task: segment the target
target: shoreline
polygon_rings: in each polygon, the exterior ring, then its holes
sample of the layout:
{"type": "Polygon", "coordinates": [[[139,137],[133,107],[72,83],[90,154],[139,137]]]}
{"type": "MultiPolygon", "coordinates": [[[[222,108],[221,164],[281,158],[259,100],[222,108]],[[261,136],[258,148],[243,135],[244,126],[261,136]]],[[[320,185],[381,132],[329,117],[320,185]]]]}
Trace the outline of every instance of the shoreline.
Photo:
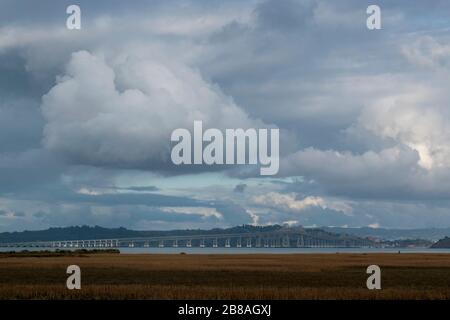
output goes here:
{"type": "Polygon", "coordinates": [[[0,248],[0,255],[15,253],[17,254],[26,253],[32,254],[47,253],[65,253],[67,254],[76,252],[81,253],[96,253],[100,254],[109,253],[119,253],[125,255],[151,254],[183,255],[181,254],[192,255],[239,255],[258,254],[279,255],[300,254],[298,255],[321,254],[413,254],[450,254],[450,248],[424,248],[420,247],[412,248],[193,248],[174,248],[170,247],[162,248],[144,248],[137,247],[133,248],[100,248],[96,249],[90,248],[24,248],[0,248]]]}

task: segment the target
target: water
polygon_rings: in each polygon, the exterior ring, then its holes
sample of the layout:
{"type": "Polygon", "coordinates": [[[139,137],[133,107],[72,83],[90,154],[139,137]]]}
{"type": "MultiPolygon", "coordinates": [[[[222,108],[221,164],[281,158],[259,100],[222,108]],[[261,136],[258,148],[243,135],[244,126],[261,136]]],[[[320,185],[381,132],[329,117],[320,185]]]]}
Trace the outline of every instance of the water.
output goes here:
{"type": "Polygon", "coordinates": [[[409,248],[400,249],[392,248],[200,248],[196,247],[186,248],[175,248],[171,247],[163,248],[138,248],[120,248],[121,253],[128,254],[143,254],[147,253],[154,254],[178,254],[182,253],[191,254],[293,254],[297,253],[304,254],[331,253],[398,253],[398,251],[405,253],[450,253],[450,249],[409,248]]]}
{"type": "MultiPolygon", "coordinates": [[[[182,253],[191,254],[296,254],[345,253],[398,253],[399,251],[402,253],[450,253],[450,249],[409,248],[245,248],[219,248],[205,247],[207,248],[193,247],[190,248],[182,247],[175,248],[171,247],[163,247],[165,248],[152,247],[148,248],[144,247],[139,247],[129,248],[119,248],[120,252],[124,254],[178,254],[182,253]]],[[[10,247],[8,248],[0,248],[0,252],[17,251],[21,251],[25,250],[32,251],[41,251],[46,250],[55,252],[56,248],[38,248],[10,247]]],[[[73,250],[80,249],[82,248],[60,248],[60,250],[73,250]]]]}

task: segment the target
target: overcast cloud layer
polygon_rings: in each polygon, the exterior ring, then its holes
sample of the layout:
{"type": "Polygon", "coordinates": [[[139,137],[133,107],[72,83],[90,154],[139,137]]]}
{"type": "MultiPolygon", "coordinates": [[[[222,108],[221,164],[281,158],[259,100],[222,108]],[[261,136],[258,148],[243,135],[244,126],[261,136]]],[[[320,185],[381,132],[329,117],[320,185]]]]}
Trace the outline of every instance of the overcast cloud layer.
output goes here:
{"type": "Polygon", "coordinates": [[[38,8],[30,8],[31,1],[3,0],[0,4],[0,231],[31,229],[81,224],[128,227],[138,229],[204,228],[230,226],[245,223],[263,224],[278,223],[311,225],[394,227],[406,228],[450,225],[450,30],[448,1],[377,1],[382,11],[382,30],[369,31],[366,27],[366,7],[373,2],[355,0],[167,1],[78,1],[82,11],[82,30],[70,31],[65,26],[67,1],[41,0],[38,8]],[[280,128],[280,172],[276,177],[260,178],[257,168],[199,166],[184,168],[175,167],[170,160],[170,133],[177,128],[192,128],[193,120],[202,120],[207,128],[280,128]]]}

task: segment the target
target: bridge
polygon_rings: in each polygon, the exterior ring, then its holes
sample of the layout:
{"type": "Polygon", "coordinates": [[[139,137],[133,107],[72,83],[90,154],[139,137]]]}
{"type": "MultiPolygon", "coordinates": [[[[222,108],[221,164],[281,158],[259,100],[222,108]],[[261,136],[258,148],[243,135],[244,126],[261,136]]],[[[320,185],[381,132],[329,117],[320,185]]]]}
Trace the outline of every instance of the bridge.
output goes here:
{"type": "Polygon", "coordinates": [[[250,248],[254,247],[259,248],[287,248],[291,247],[306,248],[329,247],[333,248],[344,247],[366,247],[375,246],[371,240],[345,235],[330,234],[325,232],[318,232],[294,231],[288,230],[279,230],[272,232],[260,232],[225,234],[209,234],[166,236],[123,238],[93,239],[79,239],[48,241],[15,242],[9,243],[0,243],[0,247],[27,247],[50,248],[96,248],[153,247],[157,248],[172,247],[187,247],[185,248],[196,247],[202,248],[209,247],[216,248],[220,247],[227,248],[250,248]]]}

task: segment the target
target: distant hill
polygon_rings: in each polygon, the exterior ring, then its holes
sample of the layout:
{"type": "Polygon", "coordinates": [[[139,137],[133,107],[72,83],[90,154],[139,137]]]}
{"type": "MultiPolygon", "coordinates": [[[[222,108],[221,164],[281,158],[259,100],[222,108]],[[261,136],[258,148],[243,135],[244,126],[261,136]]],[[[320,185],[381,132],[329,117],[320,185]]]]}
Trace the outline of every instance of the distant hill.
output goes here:
{"type": "MultiPolygon", "coordinates": [[[[98,226],[76,226],[56,228],[51,228],[44,230],[34,231],[8,232],[0,233],[0,243],[43,241],[74,240],[81,239],[97,239],[143,237],[174,236],[196,235],[203,234],[207,235],[216,234],[233,234],[257,232],[265,232],[282,231],[285,227],[279,225],[261,226],[242,225],[230,228],[217,228],[209,230],[192,229],[184,230],[156,231],[140,231],[127,229],[122,227],[118,228],[106,228],[98,226]]],[[[313,228],[293,227],[290,230],[294,232],[297,229],[301,229],[312,235],[336,238],[348,237],[349,238],[378,238],[390,245],[394,242],[398,242],[406,245],[403,240],[415,239],[421,239],[435,242],[447,236],[450,236],[450,228],[442,229],[401,229],[347,228],[331,227],[313,228]]],[[[414,241],[418,243],[419,240],[414,241]]]]}
{"type": "Polygon", "coordinates": [[[400,240],[384,240],[383,239],[382,244],[387,247],[402,248],[428,248],[432,246],[433,245],[433,241],[421,239],[402,239],[400,240]]]}
{"type": "Polygon", "coordinates": [[[0,233],[0,243],[30,242],[37,241],[56,241],[69,240],[88,239],[92,240],[99,239],[115,239],[147,237],[176,236],[203,235],[226,234],[242,234],[260,232],[285,232],[294,234],[299,231],[305,232],[311,236],[329,239],[357,241],[362,239],[356,235],[339,234],[317,228],[290,227],[277,225],[262,226],[243,225],[224,229],[218,228],[207,230],[196,229],[161,231],[141,231],[131,230],[124,228],[106,228],[98,226],[76,226],[60,228],[51,228],[46,230],[34,231],[10,232],[0,233]]]}
{"type": "Polygon", "coordinates": [[[339,233],[345,233],[350,235],[354,235],[360,237],[367,237],[376,238],[393,241],[395,240],[416,239],[422,239],[432,241],[434,242],[447,236],[450,236],[450,228],[433,228],[411,229],[396,229],[374,228],[367,227],[355,228],[331,227],[323,227],[322,229],[332,232],[339,233]]]}
{"type": "Polygon", "coordinates": [[[450,248],[450,237],[446,237],[442,239],[441,239],[432,245],[431,248],[450,248]]]}
{"type": "Polygon", "coordinates": [[[225,229],[198,230],[182,230],[160,231],[141,231],[131,230],[124,228],[105,228],[98,226],[76,226],[60,228],[50,228],[45,230],[35,231],[9,232],[0,233],[0,243],[43,241],[74,240],[79,239],[98,239],[119,238],[142,237],[167,236],[179,235],[180,236],[194,234],[224,234],[247,233],[259,231],[275,231],[284,227],[277,225],[260,227],[256,226],[244,225],[225,229]]]}

